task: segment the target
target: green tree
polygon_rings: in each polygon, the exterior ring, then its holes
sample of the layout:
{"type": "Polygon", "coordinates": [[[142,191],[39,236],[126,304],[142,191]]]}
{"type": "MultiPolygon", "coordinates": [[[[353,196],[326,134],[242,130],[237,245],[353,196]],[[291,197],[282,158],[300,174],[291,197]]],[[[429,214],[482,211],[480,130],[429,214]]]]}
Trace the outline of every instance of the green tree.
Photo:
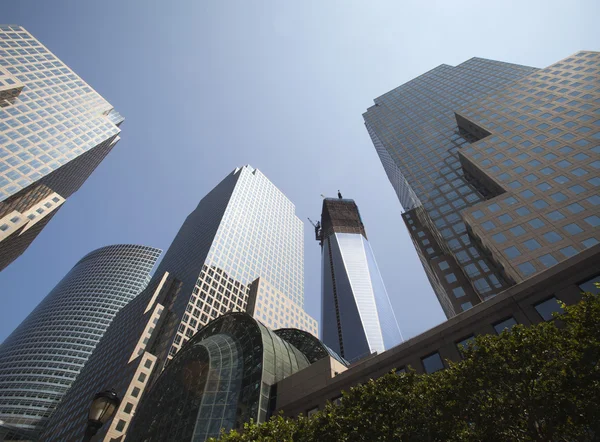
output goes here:
{"type": "Polygon", "coordinates": [[[392,373],[350,389],[338,405],[328,404],[325,409],[308,418],[289,419],[279,415],[262,424],[247,423],[242,432],[234,431],[221,436],[220,441],[229,442],[389,441],[591,441],[600,436],[600,297],[585,293],[581,302],[564,308],[565,312],[554,320],[528,327],[517,325],[499,335],[478,336],[464,351],[464,360],[450,364],[447,369],[428,375],[419,375],[412,370],[399,374],[392,373]]]}

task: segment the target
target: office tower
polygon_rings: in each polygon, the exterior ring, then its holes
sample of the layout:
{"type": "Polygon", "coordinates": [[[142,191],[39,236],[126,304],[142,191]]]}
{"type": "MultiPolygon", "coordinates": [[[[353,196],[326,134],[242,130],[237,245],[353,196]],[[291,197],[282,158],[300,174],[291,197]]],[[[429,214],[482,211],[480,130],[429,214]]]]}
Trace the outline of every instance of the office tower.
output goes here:
{"type": "Polygon", "coordinates": [[[0,26],[0,271],[21,255],[68,198],[80,187],[119,140],[119,126],[123,119],[112,106],[21,26],[0,26]]]}
{"type": "Polygon", "coordinates": [[[262,278],[258,278],[250,284],[246,312],[273,330],[281,328],[295,328],[307,331],[318,338],[318,324],[316,320],[306,313],[301,305],[296,303],[284,292],[278,290],[262,278]]]}
{"type": "Polygon", "coordinates": [[[118,311],[142,291],[150,280],[149,274],[160,254],[158,249],[135,245],[111,245],[96,250],[83,257],[0,346],[0,420],[9,425],[35,434],[41,430],[68,389],[76,378],[118,311]]]}
{"type": "Polygon", "coordinates": [[[127,441],[162,441],[169,440],[202,442],[211,437],[218,438],[221,430],[242,429],[244,424],[252,420],[259,423],[267,420],[272,414],[274,386],[278,381],[325,358],[333,358],[345,368],[346,362],[333,353],[313,335],[307,332],[291,329],[273,331],[245,313],[229,313],[211,322],[194,336],[181,350],[167,367],[140,405],[127,435],[127,441]]]}
{"type": "Polygon", "coordinates": [[[353,200],[326,198],[323,202],[321,221],[316,230],[316,235],[322,246],[322,335],[324,343],[347,360],[351,362],[375,352],[379,353],[402,342],[401,334],[372,250],[357,206],[353,200]]]}
{"type": "MultiPolygon", "coordinates": [[[[120,395],[123,404],[111,422],[103,427],[96,439],[108,441],[125,435],[138,403],[144,392],[187,340],[211,320],[231,311],[242,312],[247,311],[250,287],[258,277],[270,288],[286,295],[286,300],[301,308],[303,300],[303,224],[295,214],[294,205],[259,171],[248,165],[233,171],[201,200],[196,209],[188,216],[165,255],[146,290],[119,313],[92,356],[88,365],[67,395],[46,430],[43,437],[52,440],[71,440],[83,433],[86,423],[85,409],[95,393],[112,388],[120,395]]],[[[278,325],[286,327],[285,323],[306,325],[309,333],[313,326],[298,316],[296,311],[285,305],[264,306],[265,298],[256,297],[254,316],[261,321],[263,311],[277,317],[278,325]]]]}
{"type": "Polygon", "coordinates": [[[442,65],[378,98],[364,115],[365,124],[385,169],[405,211],[403,217],[430,281],[446,315],[450,317],[598,243],[599,132],[598,52],[580,52],[545,69],[540,70],[501,62],[474,58],[454,67],[442,65]]]}

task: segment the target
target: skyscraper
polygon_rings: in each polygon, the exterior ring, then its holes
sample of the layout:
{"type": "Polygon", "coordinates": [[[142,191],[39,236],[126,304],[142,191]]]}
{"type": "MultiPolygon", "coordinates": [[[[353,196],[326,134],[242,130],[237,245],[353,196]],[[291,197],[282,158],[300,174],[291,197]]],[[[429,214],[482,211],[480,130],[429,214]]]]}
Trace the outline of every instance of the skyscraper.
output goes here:
{"type": "Polygon", "coordinates": [[[151,278],[149,274],[160,254],[160,250],[139,245],[113,245],[98,249],[84,256],[0,346],[0,420],[11,426],[36,433],[41,430],[64,395],[76,378],[118,311],[143,290],[151,278]]]}
{"type": "Polygon", "coordinates": [[[316,231],[317,237],[322,246],[322,339],[325,344],[351,362],[375,352],[382,352],[402,342],[401,334],[372,250],[357,206],[353,200],[326,198],[323,202],[321,222],[316,231]]]}
{"type": "Polygon", "coordinates": [[[123,119],[112,106],[21,26],[0,26],[0,271],[21,255],[59,209],[67,198],[76,192],[119,140],[119,126],[123,119]]]}
{"type": "Polygon", "coordinates": [[[364,115],[366,126],[384,167],[405,211],[403,217],[433,288],[447,316],[452,316],[598,243],[599,166],[599,53],[580,52],[543,70],[494,61],[474,58],[454,67],[442,65],[379,97],[364,115]]]}
{"type": "Polygon", "coordinates": [[[122,405],[111,423],[101,430],[97,440],[109,440],[125,434],[139,401],[148,385],[152,384],[165,365],[198,330],[212,320],[227,312],[248,310],[249,291],[254,290],[251,312],[256,319],[263,321],[263,313],[282,327],[297,326],[311,333],[315,328],[314,320],[303,312],[303,224],[295,214],[294,205],[259,171],[249,166],[236,169],[202,199],[195,210],[188,216],[165,255],[146,290],[121,311],[93,354],[87,367],[67,395],[47,428],[43,437],[59,440],[71,440],[83,433],[86,423],[85,409],[94,393],[113,387],[122,399],[122,405]],[[285,293],[286,301],[278,305],[268,298],[275,292],[285,293]],[[254,287],[264,283],[264,288],[254,287]],[[299,308],[290,308],[290,303],[299,308]]]}

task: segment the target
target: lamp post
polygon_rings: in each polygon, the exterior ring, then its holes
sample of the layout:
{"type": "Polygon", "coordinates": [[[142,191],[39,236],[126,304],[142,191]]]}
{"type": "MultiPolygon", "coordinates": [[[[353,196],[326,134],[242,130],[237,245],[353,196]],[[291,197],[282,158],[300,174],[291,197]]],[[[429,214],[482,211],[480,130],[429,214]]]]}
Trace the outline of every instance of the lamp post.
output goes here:
{"type": "Polygon", "coordinates": [[[113,417],[120,403],[120,399],[119,398],[114,390],[106,390],[95,395],[90,407],[88,417],[88,421],[83,441],[86,442],[90,441],[91,439],[104,424],[113,417]]]}

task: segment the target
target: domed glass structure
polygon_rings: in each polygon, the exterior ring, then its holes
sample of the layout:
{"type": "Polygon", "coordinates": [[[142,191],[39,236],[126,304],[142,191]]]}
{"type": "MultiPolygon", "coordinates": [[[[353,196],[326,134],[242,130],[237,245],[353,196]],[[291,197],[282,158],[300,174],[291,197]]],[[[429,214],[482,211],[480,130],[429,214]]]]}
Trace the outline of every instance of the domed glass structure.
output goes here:
{"type": "Polygon", "coordinates": [[[229,313],[213,321],[201,330],[184,346],[159,377],[153,387],[142,400],[127,436],[127,441],[160,441],[171,440],[196,442],[219,436],[221,429],[226,431],[241,427],[252,419],[256,422],[263,422],[268,418],[271,398],[271,387],[280,380],[308,366],[317,360],[331,355],[340,360],[339,356],[333,354],[316,338],[309,333],[292,329],[273,332],[246,313],[229,313]]]}

